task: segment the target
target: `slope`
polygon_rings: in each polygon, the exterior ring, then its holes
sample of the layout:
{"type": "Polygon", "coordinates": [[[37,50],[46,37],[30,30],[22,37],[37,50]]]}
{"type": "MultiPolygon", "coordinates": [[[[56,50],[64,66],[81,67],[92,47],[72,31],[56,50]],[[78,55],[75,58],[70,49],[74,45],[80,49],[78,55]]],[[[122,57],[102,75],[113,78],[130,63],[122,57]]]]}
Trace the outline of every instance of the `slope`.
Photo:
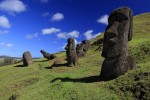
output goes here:
{"type": "MultiPolygon", "coordinates": [[[[32,66],[26,67],[21,67],[22,63],[1,67],[0,68],[0,81],[1,79],[0,86],[0,100],[5,100],[9,98],[16,98],[20,100],[86,100],[110,100],[115,99],[113,100],[143,99],[150,99],[150,93],[149,95],[150,87],[150,61],[149,63],[150,57],[150,41],[149,36],[150,28],[149,30],[150,24],[150,13],[146,13],[144,14],[138,15],[134,17],[134,35],[133,39],[129,44],[130,53],[136,60],[138,66],[137,70],[130,70],[125,74],[114,80],[106,82],[100,82],[98,81],[100,73],[101,66],[103,59],[101,56],[101,49],[99,48],[100,44],[93,45],[87,53],[86,57],[79,59],[79,65],[75,67],[66,67],[65,64],[66,63],[65,56],[65,52],[61,52],[56,54],[58,56],[56,59],[49,61],[47,61],[43,58],[35,60],[35,62],[32,66]],[[49,69],[55,60],[58,60],[63,63],[58,66],[52,68],[54,69],[49,69]]],[[[90,42],[93,43],[103,36],[99,36],[90,42]]]]}

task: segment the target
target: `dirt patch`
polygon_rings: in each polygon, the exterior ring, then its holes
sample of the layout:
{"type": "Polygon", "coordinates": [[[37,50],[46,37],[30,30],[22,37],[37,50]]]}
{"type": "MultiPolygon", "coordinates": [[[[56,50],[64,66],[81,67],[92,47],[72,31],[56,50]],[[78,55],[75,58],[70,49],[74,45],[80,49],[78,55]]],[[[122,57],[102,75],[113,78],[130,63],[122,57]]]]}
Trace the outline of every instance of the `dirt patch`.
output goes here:
{"type": "Polygon", "coordinates": [[[39,81],[39,79],[37,78],[32,78],[25,80],[19,83],[18,83],[11,85],[11,89],[14,90],[20,89],[33,84],[39,81]]]}
{"type": "Polygon", "coordinates": [[[136,76],[135,77],[135,81],[137,81],[137,83],[133,85],[133,88],[132,86],[131,90],[134,94],[135,97],[140,100],[150,100],[150,81],[149,83],[150,72],[142,72],[144,73],[140,73],[136,76]]]}

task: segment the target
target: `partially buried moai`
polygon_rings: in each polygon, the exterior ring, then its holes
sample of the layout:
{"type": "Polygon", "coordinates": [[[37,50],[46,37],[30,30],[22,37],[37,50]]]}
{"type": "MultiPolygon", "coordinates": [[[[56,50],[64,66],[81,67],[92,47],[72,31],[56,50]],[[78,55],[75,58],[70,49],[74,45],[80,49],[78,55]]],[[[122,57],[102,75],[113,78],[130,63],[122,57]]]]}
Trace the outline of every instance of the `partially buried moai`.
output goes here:
{"type": "Polygon", "coordinates": [[[83,57],[87,54],[86,53],[90,47],[90,41],[88,40],[83,40],[82,43],[78,44],[77,45],[76,50],[78,57],[83,57]]]}
{"type": "Polygon", "coordinates": [[[78,62],[78,57],[76,53],[76,51],[75,42],[73,38],[68,38],[68,43],[65,48],[66,51],[67,63],[68,66],[72,66],[72,65],[76,66],[78,62]]]}
{"type": "Polygon", "coordinates": [[[56,58],[56,55],[47,53],[46,51],[42,50],[39,51],[44,55],[42,56],[48,60],[50,60],[56,58]]]}
{"type": "Polygon", "coordinates": [[[27,51],[23,53],[23,64],[24,66],[28,66],[32,64],[33,64],[32,56],[31,55],[29,51],[27,51]]]}
{"type": "Polygon", "coordinates": [[[130,56],[129,57],[128,48],[128,41],[130,41],[132,40],[133,28],[133,14],[131,9],[127,7],[120,7],[122,8],[115,9],[110,15],[108,19],[108,25],[105,31],[104,36],[103,46],[102,55],[105,59],[102,65],[101,73],[100,75],[100,79],[105,81],[109,80],[114,79],[123,74],[129,69],[135,69],[136,67],[134,59],[130,56]]]}

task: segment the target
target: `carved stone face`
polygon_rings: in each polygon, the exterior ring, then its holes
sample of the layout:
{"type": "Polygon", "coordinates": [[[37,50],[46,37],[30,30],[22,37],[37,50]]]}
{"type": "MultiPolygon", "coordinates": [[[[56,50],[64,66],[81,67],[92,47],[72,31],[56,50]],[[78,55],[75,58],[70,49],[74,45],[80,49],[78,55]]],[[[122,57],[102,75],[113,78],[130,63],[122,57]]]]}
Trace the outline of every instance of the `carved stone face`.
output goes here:
{"type": "Polygon", "coordinates": [[[118,9],[117,9],[112,12],[108,19],[108,25],[105,31],[104,38],[104,42],[102,56],[105,57],[115,57],[119,55],[124,54],[124,53],[128,55],[128,43],[126,43],[132,39],[132,12],[129,8],[125,7],[123,7],[118,9]]]}
{"type": "Polygon", "coordinates": [[[82,52],[83,52],[83,47],[82,49],[83,44],[77,44],[76,51],[77,53],[82,52]]]}
{"type": "Polygon", "coordinates": [[[89,49],[90,45],[90,41],[88,40],[84,40],[83,39],[82,44],[84,44],[84,49],[83,47],[84,51],[87,51],[89,49]]]}

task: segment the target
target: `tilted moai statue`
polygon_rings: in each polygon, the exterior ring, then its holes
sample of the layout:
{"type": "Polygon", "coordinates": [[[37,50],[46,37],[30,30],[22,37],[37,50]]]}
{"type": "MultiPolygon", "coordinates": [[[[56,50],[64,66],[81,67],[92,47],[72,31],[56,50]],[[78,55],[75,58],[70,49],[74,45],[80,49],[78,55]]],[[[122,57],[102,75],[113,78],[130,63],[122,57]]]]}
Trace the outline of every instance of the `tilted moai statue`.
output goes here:
{"type": "Polygon", "coordinates": [[[24,66],[28,66],[32,64],[33,64],[32,56],[31,55],[29,51],[27,51],[23,53],[23,64],[24,66]]]}
{"type": "Polygon", "coordinates": [[[129,57],[128,48],[128,41],[132,40],[133,28],[133,14],[131,9],[127,7],[120,7],[122,8],[115,9],[110,15],[108,19],[108,23],[109,23],[105,31],[103,45],[102,56],[106,58],[105,59],[102,65],[101,73],[100,75],[100,79],[105,81],[109,80],[114,79],[123,74],[129,69],[135,69],[136,67],[134,59],[130,56],[129,57]]]}
{"type": "Polygon", "coordinates": [[[72,66],[72,65],[76,66],[78,62],[78,57],[76,52],[75,43],[74,39],[73,38],[69,38],[68,41],[68,43],[65,48],[66,52],[67,62],[68,66],[72,66]]]}
{"type": "Polygon", "coordinates": [[[82,43],[78,44],[77,45],[76,50],[78,57],[84,57],[86,53],[90,47],[90,41],[88,40],[83,40],[82,43]]]}
{"type": "Polygon", "coordinates": [[[53,54],[50,54],[43,50],[39,51],[43,54],[43,57],[49,60],[56,58],[57,57],[53,54]]]}

